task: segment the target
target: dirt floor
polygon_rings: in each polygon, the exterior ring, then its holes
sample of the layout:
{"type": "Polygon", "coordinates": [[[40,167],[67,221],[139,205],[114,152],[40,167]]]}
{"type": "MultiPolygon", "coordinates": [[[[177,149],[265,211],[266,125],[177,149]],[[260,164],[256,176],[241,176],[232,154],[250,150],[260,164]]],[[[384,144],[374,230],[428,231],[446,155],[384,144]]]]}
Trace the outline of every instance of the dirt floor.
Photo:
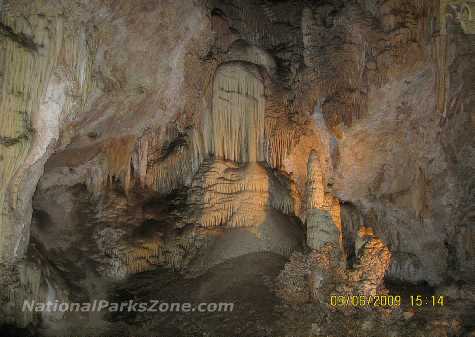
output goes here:
{"type": "Polygon", "coordinates": [[[60,336],[142,336],[179,337],[183,336],[224,337],[238,336],[243,337],[313,336],[378,337],[439,337],[472,336],[475,328],[474,302],[445,300],[444,306],[421,305],[418,309],[410,306],[409,295],[419,295],[429,298],[436,293],[430,287],[388,284],[391,294],[402,296],[402,306],[395,309],[380,309],[366,307],[348,308],[335,308],[329,305],[330,299],[321,299],[321,303],[310,303],[292,306],[284,303],[274,294],[274,281],[287,260],[279,255],[271,253],[252,253],[231,259],[212,268],[202,275],[194,278],[188,278],[172,270],[162,268],[134,275],[123,281],[107,285],[101,284],[97,288],[109,290],[100,295],[112,302],[146,302],[157,299],[162,303],[190,303],[194,305],[201,303],[234,303],[233,310],[224,312],[121,312],[98,314],[77,320],[70,320],[54,324],[54,331],[51,327],[30,333],[28,329],[18,330],[5,328],[0,335],[6,337],[35,336],[39,337],[60,336]]]}
{"type": "Polygon", "coordinates": [[[410,295],[421,295],[425,298],[435,295],[434,290],[427,286],[389,285],[390,293],[402,296],[402,306],[397,309],[389,310],[364,307],[335,309],[328,305],[331,299],[322,299],[322,304],[311,303],[295,306],[285,305],[273,292],[273,281],[286,261],[279,255],[268,253],[253,253],[229,260],[209,270],[205,275],[192,279],[187,279],[169,270],[162,269],[137,275],[117,286],[111,293],[110,301],[126,301],[133,299],[140,302],[155,299],[165,302],[190,302],[194,304],[205,302],[234,302],[233,312],[141,313],[116,313],[104,317],[111,325],[107,335],[124,336],[240,336],[244,337],[285,336],[387,336],[395,337],[416,336],[424,337],[463,336],[473,330],[475,322],[475,307],[472,303],[460,301],[456,302],[445,299],[444,306],[433,307],[430,303],[417,308],[410,307],[410,295]]]}

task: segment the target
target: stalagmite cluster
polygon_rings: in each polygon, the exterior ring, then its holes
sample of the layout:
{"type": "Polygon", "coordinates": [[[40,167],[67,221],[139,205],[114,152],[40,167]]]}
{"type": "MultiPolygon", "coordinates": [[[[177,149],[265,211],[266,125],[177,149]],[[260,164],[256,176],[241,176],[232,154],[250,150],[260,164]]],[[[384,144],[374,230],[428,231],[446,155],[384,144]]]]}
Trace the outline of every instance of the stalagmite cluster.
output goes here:
{"type": "Polygon", "coordinates": [[[353,239],[357,258],[356,262],[352,267],[347,267],[346,256],[349,252],[343,251],[342,236],[342,228],[339,201],[325,191],[325,181],[319,157],[317,151],[311,151],[309,156],[307,170],[307,179],[304,204],[305,210],[303,214],[307,230],[307,245],[311,250],[308,254],[294,253],[276,280],[276,291],[279,296],[291,303],[304,303],[310,301],[320,302],[331,294],[342,294],[346,295],[357,294],[372,295],[384,293],[385,289],[383,284],[385,275],[390,265],[391,253],[383,241],[375,236],[372,228],[360,225],[353,239]]]}
{"type": "Polygon", "coordinates": [[[375,236],[370,236],[360,249],[358,252],[357,261],[353,268],[349,273],[346,289],[342,286],[341,291],[353,291],[356,293],[366,295],[371,295],[384,294],[386,290],[384,284],[384,277],[389,267],[391,258],[391,254],[388,248],[383,241],[375,236]]]}
{"type": "Polygon", "coordinates": [[[318,250],[314,250],[307,254],[303,254],[299,252],[294,253],[290,258],[276,280],[275,286],[276,294],[287,302],[296,304],[300,304],[312,301],[324,301],[327,295],[336,289],[337,284],[340,284],[345,278],[345,270],[340,248],[332,243],[327,243],[318,250]]]}
{"type": "Polygon", "coordinates": [[[355,294],[368,296],[387,293],[384,283],[384,277],[389,267],[391,257],[391,253],[382,240],[373,235],[368,235],[357,256],[357,261],[352,268],[345,267],[345,260],[338,245],[328,242],[308,254],[294,253],[276,280],[276,291],[279,296],[290,303],[302,303],[313,301],[325,303],[330,294],[349,296],[355,294]]]}

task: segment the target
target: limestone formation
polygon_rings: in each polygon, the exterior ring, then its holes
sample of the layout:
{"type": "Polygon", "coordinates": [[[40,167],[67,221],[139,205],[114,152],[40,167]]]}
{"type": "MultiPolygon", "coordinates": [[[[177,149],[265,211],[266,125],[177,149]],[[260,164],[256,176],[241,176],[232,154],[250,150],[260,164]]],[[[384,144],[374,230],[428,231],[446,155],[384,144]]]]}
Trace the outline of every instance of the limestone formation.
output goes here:
{"type": "MultiPolygon", "coordinates": [[[[86,33],[83,28],[75,30],[65,25],[64,20],[53,13],[50,17],[35,15],[28,18],[22,17],[20,13],[9,15],[2,13],[2,50],[1,61],[3,65],[2,78],[2,98],[0,102],[2,114],[0,134],[0,155],[2,159],[0,189],[0,231],[3,239],[0,248],[0,261],[7,261],[21,257],[25,252],[27,243],[23,238],[28,235],[31,212],[28,200],[23,200],[22,194],[28,195],[32,194],[45,161],[51,151],[48,147],[57,141],[62,121],[81,111],[92,85],[90,52],[95,48],[92,39],[86,46],[86,33]],[[68,89],[70,94],[65,94],[68,89]]],[[[31,7],[42,5],[38,3],[31,7]]]]}
{"type": "Polygon", "coordinates": [[[312,151],[309,157],[305,200],[306,198],[306,210],[304,215],[307,228],[307,245],[313,249],[318,249],[327,243],[334,243],[340,246],[342,241],[341,231],[340,208],[339,202],[325,191],[325,186],[322,167],[316,151],[312,151]]]}
{"type": "Polygon", "coordinates": [[[471,0],[328,0],[324,1],[150,0],[0,0],[0,304],[0,335],[151,335],[263,336],[356,335],[426,336],[435,331],[442,336],[470,334],[475,274],[474,216],[475,194],[475,67],[475,2],[471,0]],[[133,313],[69,313],[23,312],[20,307],[24,299],[89,302],[102,299],[147,299],[151,297],[209,302],[229,301],[240,305],[233,313],[133,313]],[[444,304],[444,319],[434,307],[365,309],[365,319],[357,321],[358,309],[337,310],[327,303],[330,295],[378,295],[405,291],[441,294],[458,301],[444,304]]]}
{"type": "MultiPolygon", "coordinates": [[[[362,246],[357,256],[357,262],[350,268],[346,268],[339,247],[333,243],[327,243],[316,250],[312,250],[307,256],[299,253],[294,254],[276,280],[276,293],[286,301],[292,303],[303,303],[311,301],[321,302],[328,305],[329,296],[350,296],[359,295],[368,297],[385,294],[387,291],[384,285],[384,278],[389,266],[391,255],[390,251],[379,238],[373,236],[362,246]]],[[[347,306],[351,309],[351,305],[347,306]]]]}
{"type": "Polygon", "coordinates": [[[213,90],[213,102],[211,115],[209,121],[205,119],[204,133],[208,135],[206,146],[211,154],[219,158],[240,162],[252,162],[263,161],[264,112],[265,108],[264,87],[257,68],[253,68],[249,65],[237,63],[223,64],[216,72],[213,90]]]}
{"type": "Polygon", "coordinates": [[[192,186],[193,192],[190,205],[196,209],[196,222],[205,227],[225,226],[230,227],[243,227],[259,225],[264,222],[267,208],[274,208],[285,214],[292,214],[294,202],[290,190],[278,182],[264,167],[256,163],[249,163],[241,167],[237,163],[216,161],[202,168],[204,172],[199,174],[192,186]]]}

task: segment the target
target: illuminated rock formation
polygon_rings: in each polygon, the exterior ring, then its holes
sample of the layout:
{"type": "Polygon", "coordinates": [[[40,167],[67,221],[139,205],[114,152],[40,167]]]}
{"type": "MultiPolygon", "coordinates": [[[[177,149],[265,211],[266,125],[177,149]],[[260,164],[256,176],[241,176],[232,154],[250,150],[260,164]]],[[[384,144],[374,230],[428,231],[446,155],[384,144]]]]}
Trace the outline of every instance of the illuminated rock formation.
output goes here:
{"type": "MultiPolygon", "coordinates": [[[[3,15],[1,21],[2,34],[5,38],[0,41],[2,48],[1,60],[5,70],[2,75],[2,87],[0,135],[0,157],[2,161],[0,187],[0,230],[2,238],[0,242],[0,261],[21,257],[25,252],[31,217],[31,206],[27,196],[32,194],[46,159],[59,136],[62,121],[81,111],[85,103],[85,98],[92,86],[90,53],[93,48],[93,40],[87,46],[85,29],[74,30],[65,26],[65,21],[54,13],[48,18],[38,15],[23,19],[20,14],[13,16],[3,15]]],[[[36,3],[32,7],[40,7],[46,3],[36,3]]]]}
{"type": "Polygon", "coordinates": [[[374,236],[368,238],[358,252],[356,264],[353,266],[353,270],[349,271],[348,276],[347,287],[351,287],[349,293],[360,294],[368,296],[370,295],[385,294],[384,282],[384,278],[390,264],[391,254],[389,250],[382,240],[374,236]]]}
{"type": "MultiPolygon", "coordinates": [[[[23,237],[28,234],[21,227],[26,227],[30,219],[24,219],[22,224],[17,224],[13,210],[18,207],[18,196],[19,182],[15,180],[32,146],[33,140],[33,115],[39,109],[41,100],[46,91],[48,82],[60,47],[57,43],[62,37],[57,30],[61,25],[54,25],[49,37],[46,20],[39,19],[35,24],[40,32],[37,37],[37,42],[31,42],[30,49],[12,39],[1,40],[5,49],[2,56],[6,64],[4,73],[1,106],[2,114],[0,126],[0,157],[2,157],[0,191],[0,205],[1,209],[0,222],[1,241],[0,248],[0,260],[4,260],[22,255],[25,248],[21,242],[23,237]],[[37,48],[37,44],[47,44],[46,55],[40,56],[34,48],[37,48]]],[[[19,34],[24,32],[26,22],[16,21],[4,17],[4,24],[19,34]]]]}
{"type": "Polygon", "coordinates": [[[241,227],[254,226],[263,223],[267,208],[273,208],[279,210],[285,214],[293,214],[293,203],[291,192],[285,186],[281,186],[278,181],[274,180],[267,170],[259,164],[250,163],[240,168],[236,163],[216,161],[202,168],[204,172],[198,175],[193,185],[193,191],[191,197],[191,205],[196,208],[197,222],[205,227],[223,226],[230,227],[241,227]]]}
{"type": "Polygon", "coordinates": [[[307,226],[307,245],[313,249],[318,249],[326,243],[335,243],[341,246],[341,231],[340,208],[339,202],[333,197],[325,192],[325,187],[323,176],[323,171],[317,153],[313,151],[309,154],[308,165],[306,199],[305,221],[307,226]]]}
{"type": "MultiPolygon", "coordinates": [[[[45,336],[60,316],[22,313],[18,307],[23,299],[68,299],[77,295],[82,302],[110,295],[118,284],[134,287],[152,274],[154,283],[170,281],[185,295],[194,282],[208,282],[223,265],[237,266],[242,261],[259,261],[250,269],[275,270],[247,284],[246,292],[258,298],[283,267],[277,282],[277,294],[291,303],[306,303],[315,316],[295,314],[305,320],[296,327],[281,315],[275,326],[245,332],[247,321],[238,335],[310,335],[302,326],[325,321],[328,294],[385,293],[384,282],[423,283],[444,289],[458,297],[475,277],[474,217],[475,135],[473,0],[238,1],[68,0],[4,0],[0,2],[0,301],[12,304],[0,310],[0,318],[18,326],[38,328],[45,321],[45,336]]],[[[134,329],[139,319],[109,321],[64,316],[66,334],[84,335],[84,319],[105,324],[95,334],[113,335],[134,329]]],[[[199,326],[191,317],[185,328],[178,322],[170,334],[198,335],[199,326]]],[[[234,284],[234,271],[222,282],[223,287],[234,284]]],[[[332,329],[316,331],[314,335],[331,335],[332,329]]],[[[275,313],[258,309],[255,320],[261,320],[260,313],[275,313]]],[[[379,315],[374,321],[385,332],[379,315]]]]}
{"type": "Polygon", "coordinates": [[[257,68],[251,64],[239,63],[228,63],[218,68],[215,75],[213,91],[213,100],[212,111],[209,117],[205,119],[204,132],[208,137],[206,143],[209,153],[219,158],[239,162],[252,162],[263,161],[265,99],[263,82],[257,68]]]}
{"type": "Polygon", "coordinates": [[[391,254],[389,250],[379,238],[372,236],[363,244],[357,255],[357,262],[350,268],[346,268],[339,247],[333,243],[328,243],[306,255],[295,253],[290,259],[276,281],[276,293],[289,303],[303,303],[311,301],[326,303],[331,295],[338,295],[351,296],[357,294],[367,296],[386,293],[384,278],[390,264],[391,254]]]}

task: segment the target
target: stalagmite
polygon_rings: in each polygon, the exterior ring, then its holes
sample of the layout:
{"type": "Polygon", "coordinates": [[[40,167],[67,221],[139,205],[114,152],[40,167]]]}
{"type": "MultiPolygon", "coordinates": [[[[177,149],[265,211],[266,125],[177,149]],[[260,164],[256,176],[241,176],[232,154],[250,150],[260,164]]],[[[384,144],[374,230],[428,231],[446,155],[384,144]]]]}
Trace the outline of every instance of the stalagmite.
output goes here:
{"type": "MultiPolygon", "coordinates": [[[[313,250],[308,254],[294,253],[277,278],[276,287],[277,294],[286,301],[292,303],[304,303],[308,301],[322,302],[326,303],[326,298],[331,295],[351,296],[355,294],[368,296],[387,293],[384,283],[384,277],[389,267],[391,254],[384,242],[375,236],[371,236],[364,244],[359,251],[356,264],[351,268],[346,268],[338,247],[333,243],[327,242],[317,250],[313,250]]],[[[350,306],[344,309],[352,310],[350,306]]]]}
{"type": "Polygon", "coordinates": [[[308,161],[307,170],[306,197],[305,195],[306,203],[305,205],[307,209],[318,208],[322,209],[326,207],[325,200],[325,196],[323,176],[322,168],[319,161],[318,155],[314,150],[310,154],[308,161]]]}
{"type": "Polygon", "coordinates": [[[349,293],[353,292],[358,294],[371,295],[381,294],[387,291],[384,286],[384,277],[389,268],[391,257],[391,253],[383,241],[375,236],[371,235],[361,247],[359,250],[356,264],[354,266],[353,270],[349,271],[348,276],[348,288],[350,288],[349,293]]]}
{"type": "Polygon", "coordinates": [[[340,247],[342,238],[341,229],[340,206],[338,200],[332,196],[325,193],[322,169],[318,155],[315,151],[312,151],[309,157],[307,171],[307,177],[305,202],[306,208],[304,218],[307,225],[307,245],[313,249],[318,249],[326,243],[337,243],[340,247]]]}
{"type": "Polygon", "coordinates": [[[276,279],[276,291],[277,295],[289,303],[298,304],[304,303],[309,301],[324,302],[329,295],[336,292],[337,285],[345,281],[347,271],[342,267],[342,263],[340,251],[334,243],[327,243],[317,250],[313,250],[307,254],[303,254],[299,252],[294,252],[285,266],[276,279]]]}

